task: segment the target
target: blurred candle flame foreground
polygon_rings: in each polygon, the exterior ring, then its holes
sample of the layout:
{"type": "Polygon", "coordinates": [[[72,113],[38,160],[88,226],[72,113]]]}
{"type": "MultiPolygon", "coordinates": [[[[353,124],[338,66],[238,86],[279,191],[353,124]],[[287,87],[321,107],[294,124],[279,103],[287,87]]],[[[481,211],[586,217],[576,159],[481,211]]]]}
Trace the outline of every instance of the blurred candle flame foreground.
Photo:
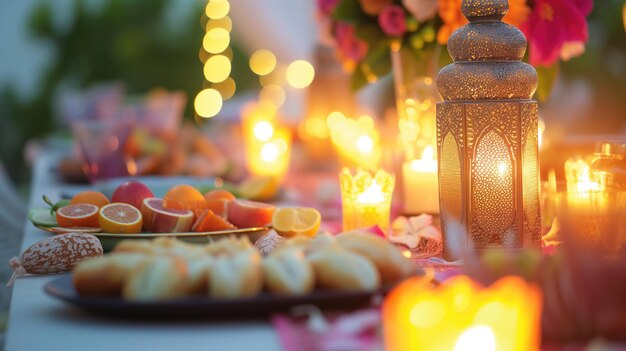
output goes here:
{"type": "Polygon", "coordinates": [[[495,351],[496,350],[518,351],[539,350],[540,342],[540,321],[542,298],[539,288],[526,282],[522,278],[510,276],[502,278],[489,287],[483,287],[466,276],[456,276],[435,287],[428,276],[407,279],[393,289],[386,298],[382,307],[385,349],[389,351],[414,350],[460,351],[465,350],[495,351]]]}

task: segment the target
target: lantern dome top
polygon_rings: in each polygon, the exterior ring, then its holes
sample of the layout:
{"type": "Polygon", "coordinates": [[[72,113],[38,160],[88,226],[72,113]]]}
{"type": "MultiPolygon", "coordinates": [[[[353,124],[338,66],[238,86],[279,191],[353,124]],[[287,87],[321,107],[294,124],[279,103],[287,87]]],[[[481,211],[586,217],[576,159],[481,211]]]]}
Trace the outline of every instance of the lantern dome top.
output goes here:
{"type": "Polygon", "coordinates": [[[444,100],[504,100],[508,99],[521,100],[526,100],[531,98],[537,87],[537,74],[533,67],[521,61],[525,53],[527,42],[523,34],[518,28],[501,22],[508,9],[508,0],[463,0],[462,11],[470,22],[456,30],[450,37],[448,43],[448,50],[454,63],[443,68],[437,78],[437,86],[444,100]]]}

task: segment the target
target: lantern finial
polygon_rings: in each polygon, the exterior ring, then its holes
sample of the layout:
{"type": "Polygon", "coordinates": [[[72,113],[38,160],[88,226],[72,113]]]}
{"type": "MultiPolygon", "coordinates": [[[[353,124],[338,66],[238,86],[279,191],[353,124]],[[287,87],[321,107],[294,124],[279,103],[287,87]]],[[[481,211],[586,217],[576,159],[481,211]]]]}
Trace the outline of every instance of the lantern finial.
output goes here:
{"type": "Polygon", "coordinates": [[[475,100],[530,99],[537,88],[537,74],[533,67],[521,61],[525,53],[527,42],[523,34],[518,28],[500,21],[508,9],[508,2],[504,0],[464,0],[462,7],[464,15],[469,19],[470,23],[456,30],[448,40],[448,50],[455,63],[447,66],[442,69],[437,79],[438,88],[444,100],[475,100]]]}

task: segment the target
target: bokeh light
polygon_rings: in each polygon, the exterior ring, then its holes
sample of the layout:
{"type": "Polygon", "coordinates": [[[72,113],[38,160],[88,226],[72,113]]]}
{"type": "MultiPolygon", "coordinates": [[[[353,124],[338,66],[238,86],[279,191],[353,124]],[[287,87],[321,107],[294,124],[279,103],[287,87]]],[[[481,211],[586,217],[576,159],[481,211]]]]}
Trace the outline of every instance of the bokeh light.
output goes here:
{"type": "Polygon", "coordinates": [[[277,60],[275,55],[271,51],[267,50],[258,50],[251,55],[249,62],[250,67],[253,72],[258,75],[263,76],[268,74],[272,72],[276,66],[277,60]]]}
{"type": "Polygon", "coordinates": [[[291,63],[287,68],[286,75],[286,79],[289,85],[295,88],[305,88],[310,85],[314,78],[315,72],[314,67],[308,62],[304,60],[298,60],[291,63]]]}
{"type": "Polygon", "coordinates": [[[206,33],[203,39],[203,46],[206,51],[210,53],[215,54],[223,52],[230,44],[230,34],[226,29],[222,28],[213,28],[206,33]]]}
{"type": "Polygon", "coordinates": [[[224,17],[228,14],[230,9],[230,3],[226,0],[209,0],[206,6],[205,11],[206,15],[211,19],[220,19],[224,17]]]}
{"type": "Polygon", "coordinates": [[[267,141],[271,139],[274,133],[274,129],[272,125],[272,124],[267,121],[259,121],[254,127],[253,132],[256,138],[261,141],[267,141]]]}
{"type": "Polygon", "coordinates": [[[219,19],[213,19],[208,21],[205,27],[205,31],[208,31],[215,28],[222,28],[230,32],[232,31],[232,19],[227,16],[219,19]]]}
{"type": "Polygon", "coordinates": [[[371,138],[367,135],[361,135],[356,141],[356,146],[359,151],[363,153],[368,153],[372,151],[373,147],[373,142],[371,138]]]}
{"type": "Polygon", "coordinates": [[[339,124],[340,122],[346,118],[344,114],[340,112],[336,111],[334,111],[329,114],[327,118],[327,125],[329,129],[331,129],[335,126],[339,124]]]}
{"type": "Polygon", "coordinates": [[[261,149],[261,158],[265,161],[272,161],[276,159],[278,157],[279,153],[279,149],[277,145],[273,143],[266,143],[261,149]]]}
{"type": "Polygon", "coordinates": [[[196,112],[199,116],[207,118],[212,117],[218,114],[221,109],[222,105],[222,98],[220,94],[217,90],[213,89],[204,89],[198,93],[194,101],[194,107],[196,112]]]}
{"type": "Polygon", "coordinates": [[[261,86],[275,85],[284,86],[287,84],[286,78],[286,74],[287,66],[278,62],[272,72],[266,75],[261,76],[259,79],[261,86]]]}
{"type": "Polygon", "coordinates": [[[231,98],[235,94],[236,90],[236,84],[233,78],[229,77],[224,80],[224,81],[217,83],[213,84],[212,87],[218,91],[221,95],[223,100],[227,100],[231,98]]]}
{"type": "Polygon", "coordinates": [[[275,85],[269,85],[261,89],[259,93],[259,99],[262,100],[268,101],[272,103],[277,107],[280,107],[285,101],[286,95],[285,91],[281,86],[275,85]]]}
{"type": "Polygon", "coordinates": [[[211,82],[218,83],[224,81],[229,75],[231,71],[231,62],[226,56],[222,55],[216,55],[209,58],[206,62],[204,66],[204,75],[207,80],[211,82]]]}
{"type": "Polygon", "coordinates": [[[205,49],[201,47],[199,50],[198,57],[199,55],[199,59],[203,65],[206,61],[210,56],[210,55],[205,49]]]}

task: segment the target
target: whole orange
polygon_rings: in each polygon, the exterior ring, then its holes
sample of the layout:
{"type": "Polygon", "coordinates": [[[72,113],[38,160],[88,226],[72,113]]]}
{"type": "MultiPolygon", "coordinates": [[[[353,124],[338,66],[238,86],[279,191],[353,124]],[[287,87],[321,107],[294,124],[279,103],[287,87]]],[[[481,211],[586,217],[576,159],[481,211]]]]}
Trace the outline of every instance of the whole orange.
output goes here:
{"type": "Polygon", "coordinates": [[[205,197],[195,188],[186,184],[180,184],[169,189],[163,198],[163,206],[167,209],[191,209],[189,210],[203,209],[205,204],[205,197]]]}
{"type": "Polygon", "coordinates": [[[78,193],[71,199],[70,204],[76,204],[83,203],[96,205],[99,209],[100,208],[110,203],[109,199],[101,192],[90,190],[86,190],[88,191],[83,191],[78,193]]]}

